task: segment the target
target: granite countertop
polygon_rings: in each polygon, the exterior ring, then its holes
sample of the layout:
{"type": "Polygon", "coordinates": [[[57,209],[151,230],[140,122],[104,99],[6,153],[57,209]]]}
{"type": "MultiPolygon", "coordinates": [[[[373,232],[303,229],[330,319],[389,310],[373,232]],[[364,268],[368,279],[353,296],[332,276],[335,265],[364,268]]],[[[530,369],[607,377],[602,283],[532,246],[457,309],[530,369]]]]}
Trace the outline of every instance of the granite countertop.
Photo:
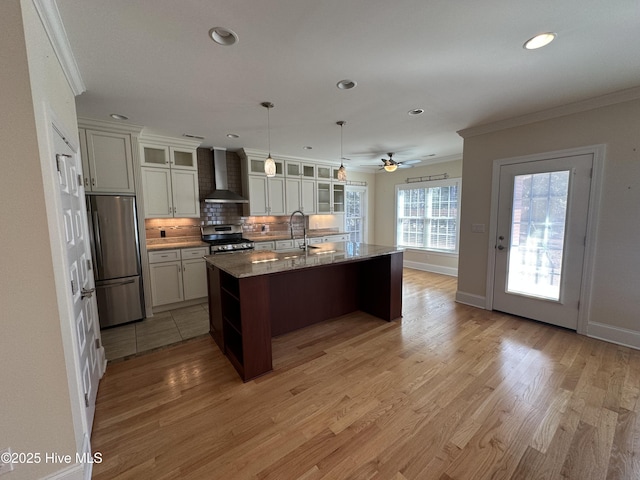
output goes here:
{"type": "Polygon", "coordinates": [[[297,249],[285,252],[267,251],[260,251],[238,252],[231,254],[210,255],[205,257],[206,261],[233,276],[237,278],[241,278],[295,270],[352,261],[356,261],[374,257],[402,252],[404,250],[393,247],[351,242],[322,243],[306,251],[297,249]]]}
{"type": "Polygon", "coordinates": [[[153,251],[171,249],[202,247],[209,247],[208,243],[202,241],[200,237],[174,237],[172,238],[148,239],[146,245],[147,251],[153,251]]]}
{"type": "MultiPolygon", "coordinates": [[[[243,234],[244,238],[257,242],[261,242],[281,240],[288,240],[292,238],[289,232],[273,232],[275,233],[267,232],[263,233],[257,232],[259,233],[249,233],[243,234]]],[[[306,233],[308,238],[345,234],[347,232],[343,232],[334,230],[325,230],[319,229],[317,230],[310,230],[306,233]]]]}

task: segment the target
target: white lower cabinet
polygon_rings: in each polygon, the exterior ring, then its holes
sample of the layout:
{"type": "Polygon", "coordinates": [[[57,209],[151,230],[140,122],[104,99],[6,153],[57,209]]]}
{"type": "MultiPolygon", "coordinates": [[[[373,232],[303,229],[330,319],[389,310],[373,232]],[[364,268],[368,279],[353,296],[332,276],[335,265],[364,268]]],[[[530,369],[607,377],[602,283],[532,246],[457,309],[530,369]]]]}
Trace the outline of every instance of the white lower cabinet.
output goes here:
{"type": "Polygon", "coordinates": [[[263,242],[255,242],[254,245],[254,250],[258,251],[265,250],[275,250],[275,242],[271,241],[265,241],[263,242]]]}
{"type": "Polygon", "coordinates": [[[148,252],[151,284],[152,306],[158,306],[182,302],[183,301],[207,297],[206,262],[203,257],[209,254],[208,247],[189,248],[157,251],[148,252]]]}
{"type": "Polygon", "coordinates": [[[182,268],[184,296],[184,300],[188,300],[205,297],[207,296],[206,269],[206,261],[203,259],[182,260],[182,268]]]}

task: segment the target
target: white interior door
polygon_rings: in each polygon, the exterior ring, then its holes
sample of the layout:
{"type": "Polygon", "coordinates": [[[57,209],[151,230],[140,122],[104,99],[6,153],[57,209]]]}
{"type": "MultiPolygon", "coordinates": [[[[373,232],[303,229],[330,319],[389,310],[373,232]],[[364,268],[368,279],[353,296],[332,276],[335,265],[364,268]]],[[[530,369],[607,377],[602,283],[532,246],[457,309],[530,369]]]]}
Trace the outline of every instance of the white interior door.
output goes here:
{"type": "Polygon", "coordinates": [[[96,300],[93,294],[94,286],[84,192],[82,185],[82,168],[78,157],[59,135],[55,135],[54,143],[59,180],[66,249],[66,263],[69,271],[72,302],[73,306],[73,320],[79,372],[81,376],[84,393],[86,424],[90,436],[95,410],[95,403],[99,379],[102,375],[100,335],[96,300]]]}
{"type": "Polygon", "coordinates": [[[582,280],[593,155],[585,154],[572,156],[504,165],[500,167],[497,231],[495,242],[495,269],[493,295],[493,309],[577,330],[580,293],[582,280]]]}

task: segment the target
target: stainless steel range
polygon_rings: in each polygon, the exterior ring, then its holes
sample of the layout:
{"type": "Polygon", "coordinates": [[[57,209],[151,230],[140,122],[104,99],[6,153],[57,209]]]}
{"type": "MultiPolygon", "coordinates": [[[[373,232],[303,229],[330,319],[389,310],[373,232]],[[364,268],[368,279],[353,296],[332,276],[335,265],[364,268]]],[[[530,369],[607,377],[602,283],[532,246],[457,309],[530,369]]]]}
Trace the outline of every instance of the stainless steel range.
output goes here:
{"type": "Polygon", "coordinates": [[[254,250],[254,242],[242,237],[242,225],[211,225],[201,227],[201,237],[203,241],[210,244],[210,254],[231,253],[250,250],[254,250]]]}

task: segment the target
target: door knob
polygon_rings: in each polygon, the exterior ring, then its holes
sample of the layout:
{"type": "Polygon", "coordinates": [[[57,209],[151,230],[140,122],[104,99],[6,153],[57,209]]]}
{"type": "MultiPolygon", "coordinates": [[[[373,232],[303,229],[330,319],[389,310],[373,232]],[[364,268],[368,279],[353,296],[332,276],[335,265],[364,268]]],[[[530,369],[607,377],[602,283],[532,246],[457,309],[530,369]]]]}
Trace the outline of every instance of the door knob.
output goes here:
{"type": "Polygon", "coordinates": [[[497,246],[497,249],[500,250],[504,250],[505,248],[504,246],[500,244],[500,245],[497,246]]]}
{"type": "Polygon", "coordinates": [[[82,288],[81,293],[81,297],[82,299],[86,298],[90,298],[95,290],[95,288],[88,289],[84,288],[82,288]]]}

